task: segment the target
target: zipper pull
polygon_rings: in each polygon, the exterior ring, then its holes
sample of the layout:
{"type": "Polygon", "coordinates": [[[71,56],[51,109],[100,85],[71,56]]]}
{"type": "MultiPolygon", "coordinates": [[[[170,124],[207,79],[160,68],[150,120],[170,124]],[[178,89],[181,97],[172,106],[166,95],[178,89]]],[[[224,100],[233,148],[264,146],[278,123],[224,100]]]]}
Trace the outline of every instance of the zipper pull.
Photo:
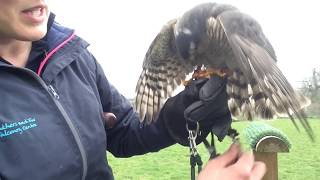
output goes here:
{"type": "Polygon", "coordinates": [[[50,92],[51,92],[54,97],[54,98],[59,99],[59,95],[57,94],[55,90],[52,86],[53,85],[48,85],[48,88],[50,92]]]}

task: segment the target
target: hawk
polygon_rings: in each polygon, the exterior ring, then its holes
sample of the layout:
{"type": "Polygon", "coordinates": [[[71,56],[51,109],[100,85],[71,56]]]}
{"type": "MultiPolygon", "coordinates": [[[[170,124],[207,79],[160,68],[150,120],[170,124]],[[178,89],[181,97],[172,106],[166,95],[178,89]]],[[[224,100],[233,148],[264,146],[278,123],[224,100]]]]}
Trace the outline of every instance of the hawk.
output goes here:
{"type": "Polygon", "coordinates": [[[307,120],[303,109],[310,101],[295,91],[276,64],[277,59],[273,47],[263,32],[261,27],[257,21],[249,15],[243,13],[233,6],[228,4],[207,3],[196,6],[185,13],[181,17],[172,20],[167,23],[157,35],[151,44],[145,56],[143,64],[143,69],[136,86],[136,97],[135,108],[139,112],[141,121],[149,123],[155,120],[157,115],[167,98],[171,97],[174,91],[185,79],[188,74],[194,71],[193,79],[199,76],[207,77],[212,75],[227,76],[227,81],[226,90],[229,98],[228,102],[229,110],[235,118],[246,120],[251,120],[256,117],[267,119],[272,118],[279,114],[287,114],[297,128],[296,120],[299,120],[311,138],[313,137],[312,130],[307,120]]]}

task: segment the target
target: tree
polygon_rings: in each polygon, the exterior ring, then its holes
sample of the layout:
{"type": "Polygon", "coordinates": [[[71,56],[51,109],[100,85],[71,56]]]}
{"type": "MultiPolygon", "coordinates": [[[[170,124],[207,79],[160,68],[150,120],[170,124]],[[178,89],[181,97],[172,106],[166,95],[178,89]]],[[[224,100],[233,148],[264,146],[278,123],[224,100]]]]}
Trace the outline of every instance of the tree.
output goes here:
{"type": "Polygon", "coordinates": [[[320,117],[320,73],[319,69],[314,68],[312,71],[312,76],[303,81],[302,87],[301,89],[301,93],[306,96],[311,100],[312,104],[307,108],[307,112],[309,116],[311,116],[320,117]]]}

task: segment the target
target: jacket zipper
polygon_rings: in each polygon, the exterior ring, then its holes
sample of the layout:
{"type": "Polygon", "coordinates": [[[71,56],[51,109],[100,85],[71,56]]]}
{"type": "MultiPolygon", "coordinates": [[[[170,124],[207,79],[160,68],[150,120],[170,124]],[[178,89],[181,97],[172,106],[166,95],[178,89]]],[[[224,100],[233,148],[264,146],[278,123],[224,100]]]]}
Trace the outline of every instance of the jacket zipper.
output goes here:
{"type": "Polygon", "coordinates": [[[88,167],[87,166],[87,158],[83,144],[81,141],[79,134],[77,130],[71,120],[69,116],[64,109],[59,101],[59,96],[56,92],[52,86],[53,85],[48,85],[48,90],[50,91],[54,101],[56,105],[60,111],[67,123],[75,139],[79,149],[82,159],[83,167],[83,171],[81,180],[85,180],[85,179],[87,172],[88,167]]]}
{"type": "Polygon", "coordinates": [[[59,96],[56,92],[54,88],[53,89],[52,85],[49,85],[48,88],[49,91],[51,92],[55,99],[59,100],[60,97],[59,96]]]}
{"type": "Polygon", "coordinates": [[[81,180],[85,180],[87,173],[88,167],[87,160],[87,156],[84,147],[83,143],[81,141],[80,136],[72,121],[69,116],[66,112],[63,107],[59,101],[59,97],[60,98],[58,94],[52,86],[53,85],[46,85],[46,83],[36,74],[32,71],[28,69],[22,68],[18,68],[16,69],[20,69],[26,72],[36,79],[41,85],[42,87],[46,89],[52,99],[66,122],[67,122],[68,126],[70,129],[75,140],[81,155],[83,168],[82,169],[82,176],[81,180]]]}

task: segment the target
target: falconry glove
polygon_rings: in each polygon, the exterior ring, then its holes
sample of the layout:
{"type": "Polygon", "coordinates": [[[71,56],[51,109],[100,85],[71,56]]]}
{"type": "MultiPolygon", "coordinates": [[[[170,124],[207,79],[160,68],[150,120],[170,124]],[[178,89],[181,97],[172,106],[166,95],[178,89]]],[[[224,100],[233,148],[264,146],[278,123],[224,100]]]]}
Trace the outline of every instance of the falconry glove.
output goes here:
{"type": "Polygon", "coordinates": [[[197,122],[199,125],[199,132],[196,141],[197,144],[201,143],[211,131],[217,136],[220,141],[226,136],[227,132],[231,125],[231,115],[229,111],[227,103],[226,84],[226,79],[216,76],[209,79],[203,79],[193,80],[185,87],[184,91],[173,97],[168,99],[161,110],[159,119],[163,120],[170,134],[175,141],[182,145],[187,146],[189,145],[188,134],[188,129],[197,129],[197,122]]]}

